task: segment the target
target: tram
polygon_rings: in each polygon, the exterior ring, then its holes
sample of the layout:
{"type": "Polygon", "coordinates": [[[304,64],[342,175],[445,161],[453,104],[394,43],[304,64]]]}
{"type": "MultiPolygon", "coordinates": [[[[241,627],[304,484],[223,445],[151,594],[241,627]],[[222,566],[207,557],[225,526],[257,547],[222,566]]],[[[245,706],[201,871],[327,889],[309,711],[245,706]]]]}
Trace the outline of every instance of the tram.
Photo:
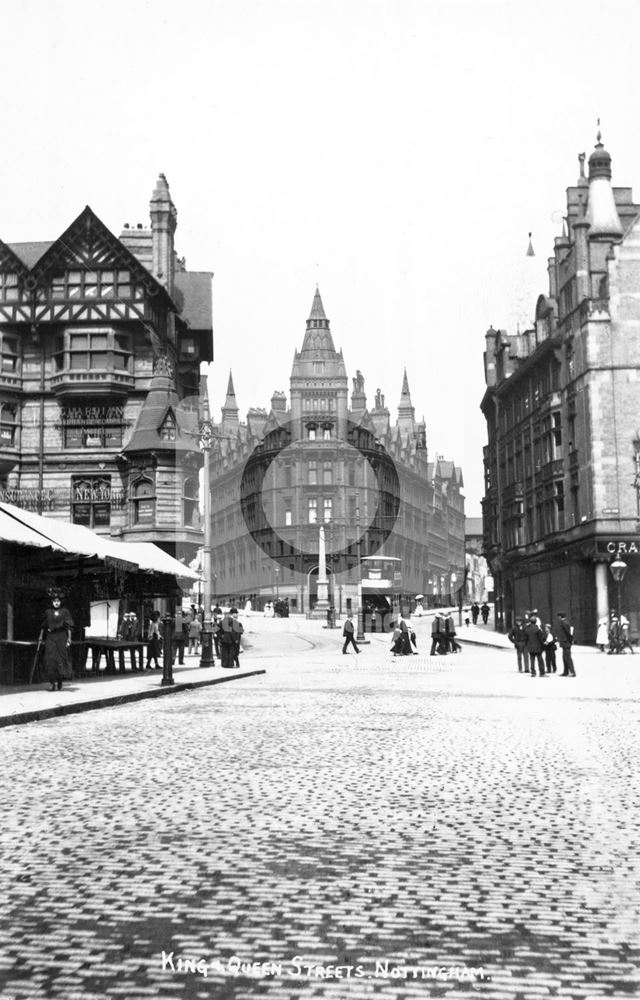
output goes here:
{"type": "Polygon", "coordinates": [[[361,559],[361,581],[365,631],[391,631],[394,618],[398,616],[399,598],[402,584],[401,559],[397,557],[383,556],[368,556],[361,559]]]}

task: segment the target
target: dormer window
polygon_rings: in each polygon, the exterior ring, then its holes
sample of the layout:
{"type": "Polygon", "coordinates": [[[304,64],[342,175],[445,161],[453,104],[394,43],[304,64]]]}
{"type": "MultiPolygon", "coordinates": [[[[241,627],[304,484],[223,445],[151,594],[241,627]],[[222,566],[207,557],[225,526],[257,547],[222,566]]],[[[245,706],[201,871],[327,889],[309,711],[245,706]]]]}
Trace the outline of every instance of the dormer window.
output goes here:
{"type": "Polygon", "coordinates": [[[176,421],[173,412],[169,410],[159,429],[159,435],[162,441],[176,441],[176,421]]]}

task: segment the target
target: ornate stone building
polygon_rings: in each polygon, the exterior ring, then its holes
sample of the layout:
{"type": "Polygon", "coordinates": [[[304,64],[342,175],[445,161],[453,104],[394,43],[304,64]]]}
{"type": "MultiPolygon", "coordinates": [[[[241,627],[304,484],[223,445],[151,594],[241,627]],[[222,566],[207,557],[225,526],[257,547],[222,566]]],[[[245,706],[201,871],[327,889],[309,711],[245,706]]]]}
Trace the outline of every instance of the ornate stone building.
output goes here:
{"type": "Polygon", "coordinates": [[[126,226],[118,239],[87,206],[66,231],[53,242],[0,243],[0,499],[126,540],[153,541],[178,558],[192,559],[203,540],[198,515],[198,473],[202,463],[198,442],[199,362],[212,360],[211,273],[188,271],[173,249],[177,215],[164,174],[160,175],[150,202],[151,226],[126,226]]]}
{"type": "Polygon", "coordinates": [[[292,610],[307,612],[316,604],[320,529],[324,529],[329,579],[329,599],[340,613],[357,605],[359,584],[368,603],[384,605],[386,579],[388,604],[392,593],[407,608],[418,593],[426,595],[431,603],[445,603],[462,583],[464,571],[464,504],[461,469],[440,457],[428,458],[425,423],[416,420],[405,371],[396,421],[392,422],[383,394],[377,389],[373,406],[368,406],[363,377],[358,370],[349,396],[349,382],[342,353],[335,348],[320,294],[316,291],[301,350],[295,352],[291,374],[289,407],[284,392],[273,393],[270,411],[252,407],[241,424],[231,375],[220,422],[216,427],[211,473],[214,594],[218,599],[237,602],[249,599],[259,606],[271,598],[286,598],[292,610]],[[359,576],[360,564],[368,568],[359,576]]]}
{"type": "Polygon", "coordinates": [[[585,154],[580,154],[578,184],[568,188],[566,220],[548,263],[549,292],[536,300],[534,325],[520,334],[491,328],[486,335],[485,372],[487,387],[481,406],[487,422],[488,442],[485,452],[484,547],[495,580],[497,620],[508,628],[516,613],[536,607],[548,622],[560,610],[569,613],[581,641],[594,641],[598,620],[617,605],[617,590],[608,565],[619,555],[628,565],[622,591],[623,611],[630,617],[636,634],[640,621],[640,339],[640,205],[634,203],[630,188],[611,186],[611,159],[599,136],[584,176],[585,154]]]}

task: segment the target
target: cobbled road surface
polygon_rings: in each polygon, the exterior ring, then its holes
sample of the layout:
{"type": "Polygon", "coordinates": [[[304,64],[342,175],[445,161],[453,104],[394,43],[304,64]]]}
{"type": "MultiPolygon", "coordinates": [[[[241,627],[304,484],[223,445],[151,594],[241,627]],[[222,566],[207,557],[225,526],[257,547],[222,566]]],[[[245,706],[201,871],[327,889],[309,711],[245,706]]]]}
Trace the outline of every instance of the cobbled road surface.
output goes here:
{"type": "Polygon", "coordinates": [[[375,637],[359,654],[341,655],[339,633],[321,629],[319,623],[254,619],[247,621],[250,643],[245,662],[267,667],[266,676],[1,731],[0,995],[3,999],[56,998],[60,1000],[254,998],[476,997],[511,1000],[637,996],[639,989],[638,701],[640,657],[576,656],[578,678],[532,678],[517,673],[511,652],[471,647],[445,658],[424,656],[427,626],[418,630],[419,656],[392,659],[387,638],[375,637]]]}

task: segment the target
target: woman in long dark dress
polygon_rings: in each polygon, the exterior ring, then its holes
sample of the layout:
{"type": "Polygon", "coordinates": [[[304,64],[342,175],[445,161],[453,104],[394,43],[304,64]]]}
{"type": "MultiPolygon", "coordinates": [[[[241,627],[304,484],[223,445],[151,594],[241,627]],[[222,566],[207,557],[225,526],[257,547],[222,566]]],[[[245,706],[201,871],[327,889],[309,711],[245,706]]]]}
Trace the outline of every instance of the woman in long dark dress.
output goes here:
{"type": "Polygon", "coordinates": [[[72,678],[73,674],[69,656],[70,631],[74,624],[73,619],[68,609],[62,606],[61,595],[56,592],[51,593],[52,607],[46,611],[42,626],[41,635],[46,635],[44,650],[44,664],[45,674],[50,684],[50,691],[62,690],[62,680],[72,678]]]}

